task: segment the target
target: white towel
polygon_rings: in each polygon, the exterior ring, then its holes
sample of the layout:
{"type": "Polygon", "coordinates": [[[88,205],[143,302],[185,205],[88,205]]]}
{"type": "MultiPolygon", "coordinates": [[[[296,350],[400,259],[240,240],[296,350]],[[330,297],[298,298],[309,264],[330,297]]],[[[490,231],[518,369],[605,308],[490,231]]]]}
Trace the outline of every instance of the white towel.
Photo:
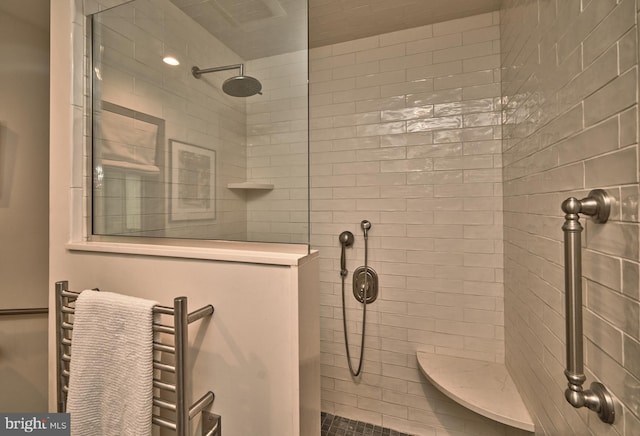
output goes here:
{"type": "Polygon", "coordinates": [[[70,374],[67,410],[71,418],[71,436],[151,436],[153,384],[153,333],[152,326],[154,301],[105,292],[87,291],[81,293],[76,302],[71,352],[70,374]]]}

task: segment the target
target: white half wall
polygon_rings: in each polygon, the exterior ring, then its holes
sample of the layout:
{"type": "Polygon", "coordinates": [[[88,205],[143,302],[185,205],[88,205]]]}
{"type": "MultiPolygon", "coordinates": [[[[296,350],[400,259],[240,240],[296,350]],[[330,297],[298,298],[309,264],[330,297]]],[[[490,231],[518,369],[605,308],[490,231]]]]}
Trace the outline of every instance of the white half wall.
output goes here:
{"type": "MultiPolygon", "coordinates": [[[[318,284],[317,254],[272,252],[265,248],[259,248],[243,260],[232,259],[238,250],[217,250],[220,259],[186,257],[176,253],[176,247],[167,247],[163,255],[133,254],[120,244],[112,244],[113,252],[78,250],[83,234],[82,208],[85,182],[82,165],[84,150],[82,137],[83,99],[76,96],[82,90],[82,68],[77,55],[82,52],[83,17],[74,13],[74,1],[56,3],[52,11],[51,139],[50,224],[50,306],[54,307],[54,283],[68,279],[71,291],[93,288],[153,299],[169,306],[176,296],[188,296],[190,310],[212,303],[217,310],[209,321],[199,322],[190,328],[191,380],[194,398],[211,389],[216,396],[211,412],[221,415],[226,436],[244,436],[252,434],[300,436],[302,425],[304,435],[319,434],[320,406],[318,284]]],[[[55,409],[55,319],[50,315],[49,362],[50,410],[55,409]]]]}

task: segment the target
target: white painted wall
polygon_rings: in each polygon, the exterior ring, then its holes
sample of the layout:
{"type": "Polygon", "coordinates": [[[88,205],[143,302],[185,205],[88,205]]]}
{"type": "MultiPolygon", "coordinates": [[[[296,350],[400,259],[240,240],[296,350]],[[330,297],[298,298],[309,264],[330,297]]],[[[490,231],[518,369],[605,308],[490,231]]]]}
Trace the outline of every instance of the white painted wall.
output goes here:
{"type": "MultiPolygon", "coordinates": [[[[210,303],[214,305],[215,312],[211,319],[195,323],[189,328],[190,344],[189,354],[192,370],[189,380],[192,387],[193,401],[210,389],[216,397],[211,411],[222,416],[224,433],[231,436],[241,436],[253,434],[288,435],[309,435],[319,428],[320,410],[319,377],[319,331],[317,275],[317,261],[302,256],[301,265],[279,265],[112,254],[68,252],[63,247],[59,254],[67,258],[65,262],[51,267],[52,277],[69,280],[72,291],[96,286],[103,290],[152,299],[171,306],[175,296],[188,296],[190,311],[210,303]],[[299,428],[304,425],[308,432],[300,432],[299,428]]],[[[56,386],[50,382],[52,394],[56,386]]],[[[50,341],[56,341],[52,331],[50,341]]]]}
{"type": "MultiPolygon", "coordinates": [[[[48,259],[48,110],[49,65],[48,0],[9,0],[0,5],[0,57],[3,61],[0,70],[0,236],[0,274],[2,278],[0,308],[20,308],[47,307],[48,259]]],[[[0,410],[7,412],[45,411],[46,405],[46,315],[0,317],[0,383],[4,394],[0,394],[0,410]]]]}

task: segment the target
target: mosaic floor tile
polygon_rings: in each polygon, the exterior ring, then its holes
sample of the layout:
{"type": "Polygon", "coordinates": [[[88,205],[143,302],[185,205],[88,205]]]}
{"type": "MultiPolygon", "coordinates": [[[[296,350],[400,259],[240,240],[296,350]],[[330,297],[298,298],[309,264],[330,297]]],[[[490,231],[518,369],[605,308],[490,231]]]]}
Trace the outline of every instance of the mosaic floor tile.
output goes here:
{"type": "Polygon", "coordinates": [[[362,422],[345,418],[322,412],[321,415],[321,436],[412,436],[408,434],[362,422]]]}

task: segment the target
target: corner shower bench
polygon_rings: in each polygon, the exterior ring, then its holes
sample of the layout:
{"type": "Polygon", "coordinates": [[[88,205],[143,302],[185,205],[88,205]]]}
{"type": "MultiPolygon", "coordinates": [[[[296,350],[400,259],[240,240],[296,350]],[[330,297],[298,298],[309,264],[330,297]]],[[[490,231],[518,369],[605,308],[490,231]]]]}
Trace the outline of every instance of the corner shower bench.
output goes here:
{"type": "Polygon", "coordinates": [[[417,355],[418,363],[422,372],[433,385],[444,394],[461,405],[483,416],[501,423],[530,432],[535,432],[534,423],[515,385],[504,364],[435,354],[418,351],[417,355]]]}

